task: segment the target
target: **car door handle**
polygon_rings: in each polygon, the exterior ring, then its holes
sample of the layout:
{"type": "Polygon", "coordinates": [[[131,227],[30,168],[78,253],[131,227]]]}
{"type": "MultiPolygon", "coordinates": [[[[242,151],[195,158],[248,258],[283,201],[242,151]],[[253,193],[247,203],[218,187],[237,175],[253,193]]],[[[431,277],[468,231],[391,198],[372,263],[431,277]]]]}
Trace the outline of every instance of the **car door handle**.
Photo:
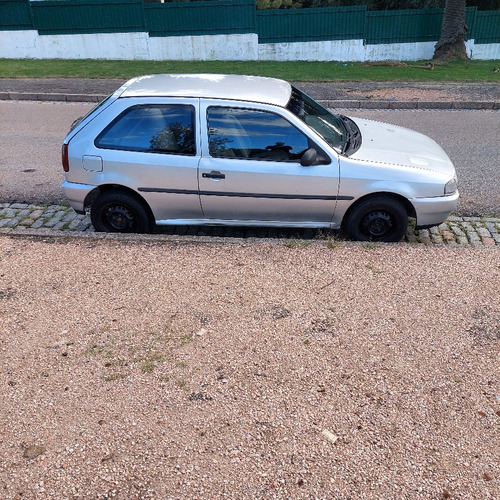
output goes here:
{"type": "Polygon", "coordinates": [[[225,179],[225,174],[223,174],[218,171],[212,171],[209,173],[202,173],[202,177],[204,178],[217,179],[225,179]]]}

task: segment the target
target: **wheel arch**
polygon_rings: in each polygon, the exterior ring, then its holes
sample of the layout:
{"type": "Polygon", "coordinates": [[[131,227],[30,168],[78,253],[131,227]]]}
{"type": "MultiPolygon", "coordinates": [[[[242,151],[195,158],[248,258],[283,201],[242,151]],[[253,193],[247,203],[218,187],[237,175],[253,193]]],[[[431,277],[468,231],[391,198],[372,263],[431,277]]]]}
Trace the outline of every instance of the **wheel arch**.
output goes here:
{"type": "Polygon", "coordinates": [[[395,193],[382,191],[380,192],[371,193],[358,198],[354,203],[350,205],[348,209],[344,214],[342,221],[342,226],[344,225],[350,214],[358,205],[368,199],[372,199],[376,198],[381,197],[392,199],[398,202],[403,206],[407,213],[409,217],[416,218],[416,213],[415,209],[413,205],[408,199],[401,195],[395,193]]]}
{"type": "Polygon", "coordinates": [[[94,202],[99,196],[100,194],[113,191],[117,193],[122,193],[127,194],[133,197],[144,206],[147,210],[151,222],[155,221],[154,215],[147,201],[138,193],[132,189],[118,184],[105,184],[97,187],[87,194],[84,204],[84,208],[91,207],[94,202]]]}

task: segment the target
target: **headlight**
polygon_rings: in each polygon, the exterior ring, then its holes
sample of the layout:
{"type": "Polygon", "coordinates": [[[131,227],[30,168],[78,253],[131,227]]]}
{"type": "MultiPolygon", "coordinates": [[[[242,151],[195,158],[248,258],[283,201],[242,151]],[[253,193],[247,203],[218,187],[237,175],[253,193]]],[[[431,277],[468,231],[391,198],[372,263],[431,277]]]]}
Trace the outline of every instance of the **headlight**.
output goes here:
{"type": "Polygon", "coordinates": [[[447,183],[446,184],[444,190],[444,194],[446,195],[450,195],[454,194],[457,190],[457,180],[458,179],[454,178],[447,183]]]}

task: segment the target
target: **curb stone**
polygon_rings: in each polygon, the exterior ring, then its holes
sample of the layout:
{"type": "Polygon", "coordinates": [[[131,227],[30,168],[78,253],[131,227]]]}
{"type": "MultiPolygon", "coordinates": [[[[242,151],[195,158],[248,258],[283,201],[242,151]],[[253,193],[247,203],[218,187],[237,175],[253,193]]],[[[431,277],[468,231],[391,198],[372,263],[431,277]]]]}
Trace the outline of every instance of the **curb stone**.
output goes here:
{"type": "Polygon", "coordinates": [[[105,99],[108,95],[100,94],[73,94],[51,93],[42,93],[20,92],[0,92],[0,100],[11,100],[34,101],[47,101],[70,102],[99,102],[105,99]]]}
{"type": "MultiPolygon", "coordinates": [[[[33,205],[18,203],[0,203],[0,234],[40,236],[81,236],[97,238],[143,240],[151,239],[151,235],[134,235],[110,233],[96,233],[91,223],[90,216],[77,214],[68,205],[33,205]]],[[[416,230],[410,227],[404,241],[412,244],[484,247],[500,246],[500,217],[469,217],[451,216],[444,223],[428,229],[416,230]]],[[[185,240],[230,241],[256,239],[307,239],[321,239],[321,231],[308,230],[280,231],[275,228],[240,228],[200,226],[169,226],[160,228],[154,238],[167,239],[172,236],[185,240]]]]}

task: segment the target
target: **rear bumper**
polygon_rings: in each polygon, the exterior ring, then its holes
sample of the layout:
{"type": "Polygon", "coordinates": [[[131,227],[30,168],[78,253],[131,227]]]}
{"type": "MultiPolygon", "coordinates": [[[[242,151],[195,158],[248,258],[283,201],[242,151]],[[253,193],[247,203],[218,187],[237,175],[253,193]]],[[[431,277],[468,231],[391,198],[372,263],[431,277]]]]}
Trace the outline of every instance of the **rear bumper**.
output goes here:
{"type": "Polygon", "coordinates": [[[91,193],[98,186],[75,183],[64,181],[61,186],[66,197],[68,201],[71,206],[76,212],[81,214],[85,213],[85,201],[89,193],[91,193]]]}
{"type": "Polygon", "coordinates": [[[452,212],[456,210],[459,197],[458,190],[455,194],[448,196],[428,198],[415,198],[410,200],[415,208],[417,219],[417,228],[429,227],[438,225],[445,221],[452,212]]]}

